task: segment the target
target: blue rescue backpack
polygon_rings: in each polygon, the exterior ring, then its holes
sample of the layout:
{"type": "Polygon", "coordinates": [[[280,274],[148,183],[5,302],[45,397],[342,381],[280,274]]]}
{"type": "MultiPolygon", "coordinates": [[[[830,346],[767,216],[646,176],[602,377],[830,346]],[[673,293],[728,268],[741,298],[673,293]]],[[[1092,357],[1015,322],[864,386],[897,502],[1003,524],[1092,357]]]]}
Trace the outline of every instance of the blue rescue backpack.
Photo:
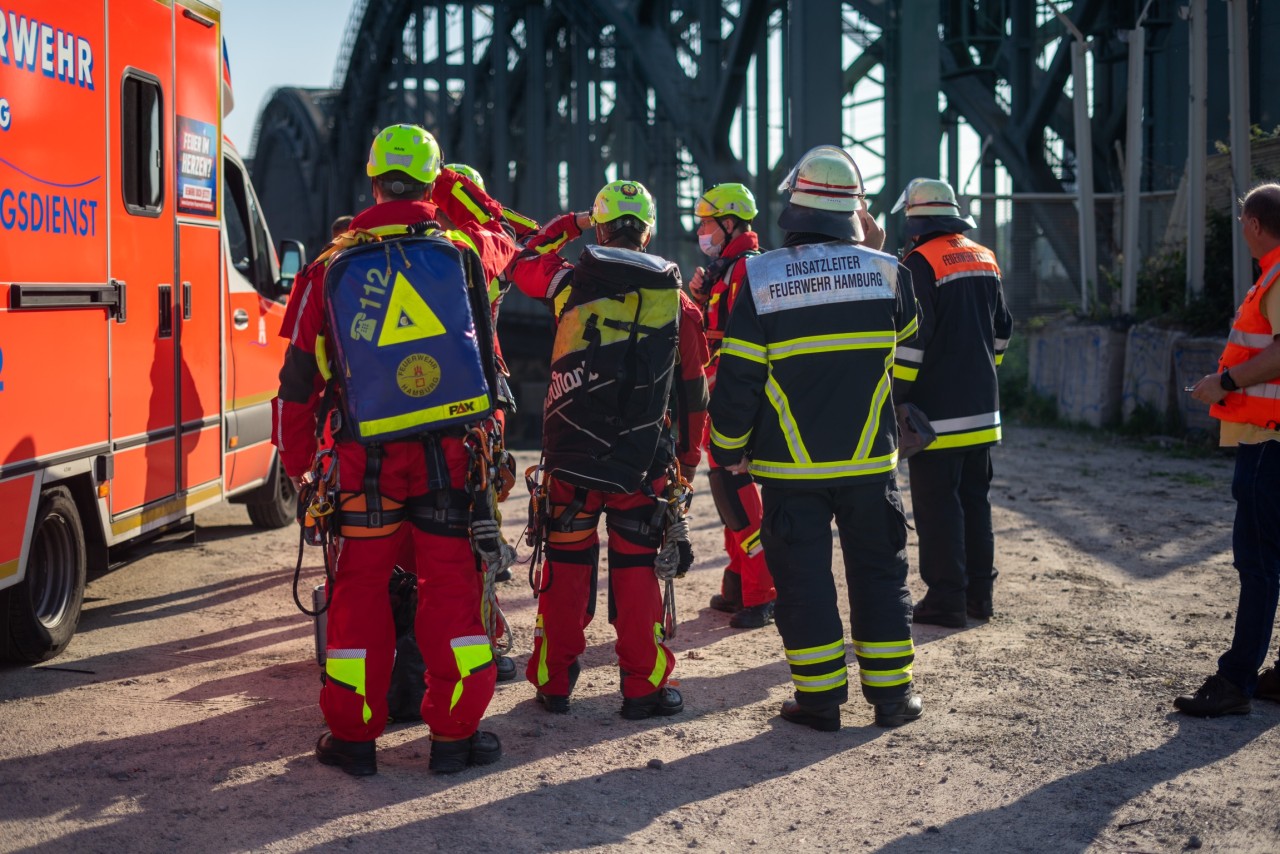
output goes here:
{"type": "Polygon", "coordinates": [[[330,260],[323,283],[329,331],[319,360],[328,360],[344,417],[344,433],[365,444],[402,439],[485,418],[495,409],[493,390],[497,387],[494,339],[486,284],[478,258],[438,235],[382,239],[343,250],[330,260]]]}

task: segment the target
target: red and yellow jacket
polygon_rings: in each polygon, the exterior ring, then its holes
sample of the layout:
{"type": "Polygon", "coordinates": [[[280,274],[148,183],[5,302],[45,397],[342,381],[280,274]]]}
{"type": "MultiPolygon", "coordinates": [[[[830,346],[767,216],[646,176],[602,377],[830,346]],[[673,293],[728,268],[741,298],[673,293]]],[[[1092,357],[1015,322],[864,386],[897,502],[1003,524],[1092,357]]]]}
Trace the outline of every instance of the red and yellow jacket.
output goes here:
{"type": "MultiPolygon", "coordinates": [[[[1266,294],[1280,276],[1280,249],[1274,249],[1261,259],[1263,273],[1249,292],[1237,312],[1224,351],[1219,360],[1219,371],[1229,369],[1251,359],[1275,341],[1272,324],[1260,309],[1266,294]]],[[[1280,376],[1269,381],[1248,386],[1228,393],[1221,403],[1211,406],[1210,415],[1222,421],[1251,424],[1270,430],[1280,429],[1280,376]]]]}
{"type": "Polygon", "coordinates": [[[760,252],[759,235],[753,231],[748,231],[736,237],[725,246],[720,256],[708,266],[703,291],[707,296],[703,309],[706,337],[710,352],[707,370],[709,382],[713,378],[728,321],[745,275],[747,258],[760,252]]]}
{"type": "MultiPolygon", "coordinates": [[[[299,477],[310,467],[317,447],[317,415],[326,382],[316,361],[316,339],[325,334],[326,324],[323,300],[323,280],[327,266],[320,258],[301,273],[293,287],[280,334],[290,340],[281,372],[278,396],[273,403],[273,443],[278,449],[287,475],[299,477]]],[[[392,201],[378,204],[356,215],[350,227],[354,230],[365,230],[394,225],[410,225],[435,218],[439,208],[458,226],[458,232],[448,232],[453,242],[463,250],[477,253],[487,280],[492,281],[504,270],[517,249],[503,222],[503,208],[473,183],[449,169],[444,169],[434,184],[430,201],[392,201]]]]}

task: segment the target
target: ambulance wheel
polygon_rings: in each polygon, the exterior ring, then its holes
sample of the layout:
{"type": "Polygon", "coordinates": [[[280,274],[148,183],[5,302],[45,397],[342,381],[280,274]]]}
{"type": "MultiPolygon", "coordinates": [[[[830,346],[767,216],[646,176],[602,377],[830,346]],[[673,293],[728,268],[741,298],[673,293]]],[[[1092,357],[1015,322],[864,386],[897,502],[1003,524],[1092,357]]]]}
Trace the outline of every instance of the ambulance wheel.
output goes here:
{"type": "Polygon", "coordinates": [[[267,529],[275,529],[284,527],[296,521],[297,506],[297,493],[290,478],[286,474],[277,458],[276,469],[270,482],[251,500],[246,503],[251,522],[257,527],[267,529]]]}
{"type": "Polygon", "coordinates": [[[55,487],[44,492],[40,501],[28,560],[26,577],[22,582],[0,594],[0,618],[5,623],[0,639],[0,652],[5,660],[32,663],[48,660],[60,654],[68,645],[78,626],[86,583],[87,553],[83,527],[70,492],[64,487],[55,487]]]}

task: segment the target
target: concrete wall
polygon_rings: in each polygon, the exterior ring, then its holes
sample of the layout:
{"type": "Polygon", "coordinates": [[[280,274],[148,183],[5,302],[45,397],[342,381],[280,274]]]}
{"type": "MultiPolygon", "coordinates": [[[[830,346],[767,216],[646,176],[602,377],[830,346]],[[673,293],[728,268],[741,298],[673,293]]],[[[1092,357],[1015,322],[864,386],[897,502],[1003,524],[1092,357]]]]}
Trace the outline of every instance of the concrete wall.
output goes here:
{"type": "Polygon", "coordinates": [[[1059,416],[1067,421],[1101,427],[1118,419],[1124,369],[1125,333],[1104,327],[1074,326],[1059,330],[1062,341],[1062,374],[1057,397],[1059,416]]]}
{"type": "Polygon", "coordinates": [[[1121,401],[1122,420],[1128,421],[1139,407],[1144,406],[1164,417],[1177,406],[1175,390],[1180,388],[1174,384],[1173,355],[1175,343],[1186,336],[1182,332],[1141,324],[1129,329],[1124,356],[1124,378],[1121,401]]]}
{"type": "Polygon", "coordinates": [[[1059,417],[1066,421],[1100,427],[1131,418],[1141,404],[1163,415],[1175,411],[1186,429],[1217,432],[1217,422],[1208,416],[1208,409],[1181,390],[1216,370],[1218,357],[1226,343],[1222,338],[1191,338],[1180,332],[1143,325],[1132,327],[1127,333],[1100,326],[1065,325],[1033,332],[1028,341],[1028,382],[1034,392],[1056,400],[1059,417]]]}
{"type": "Polygon", "coordinates": [[[1172,355],[1177,408],[1184,427],[1189,430],[1204,430],[1216,434],[1218,430],[1217,421],[1209,416],[1207,406],[1195,400],[1181,389],[1194,385],[1205,375],[1217,372],[1218,359],[1225,346],[1225,338],[1198,338],[1186,337],[1177,342],[1172,355]]]}

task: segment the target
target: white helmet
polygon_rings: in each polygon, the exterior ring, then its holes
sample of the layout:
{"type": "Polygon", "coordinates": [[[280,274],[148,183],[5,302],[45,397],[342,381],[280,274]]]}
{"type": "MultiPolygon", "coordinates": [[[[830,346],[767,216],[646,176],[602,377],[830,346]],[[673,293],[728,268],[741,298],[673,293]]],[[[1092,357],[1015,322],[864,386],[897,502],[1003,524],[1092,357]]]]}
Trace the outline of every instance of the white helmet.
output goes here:
{"type": "Polygon", "coordinates": [[[970,227],[975,227],[975,222],[967,215],[963,215],[952,187],[946,182],[939,179],[915,178],[906,187],[890,212],[895,213],[905,208],[907,217],[955,217],[965,222],[970,227]]]}
{"type": "Polygon", "coordinates": [[[777,189],[790,193],[789,203],[779,216],[778,225],[785,230],[793,232],[809,231],[843,239],[864,240],[865,234],[856,213],[864,207],[865,189],[859,167],[846,151],[836,146],[822,145],[812,149],[802,156],[777,189]]]}

